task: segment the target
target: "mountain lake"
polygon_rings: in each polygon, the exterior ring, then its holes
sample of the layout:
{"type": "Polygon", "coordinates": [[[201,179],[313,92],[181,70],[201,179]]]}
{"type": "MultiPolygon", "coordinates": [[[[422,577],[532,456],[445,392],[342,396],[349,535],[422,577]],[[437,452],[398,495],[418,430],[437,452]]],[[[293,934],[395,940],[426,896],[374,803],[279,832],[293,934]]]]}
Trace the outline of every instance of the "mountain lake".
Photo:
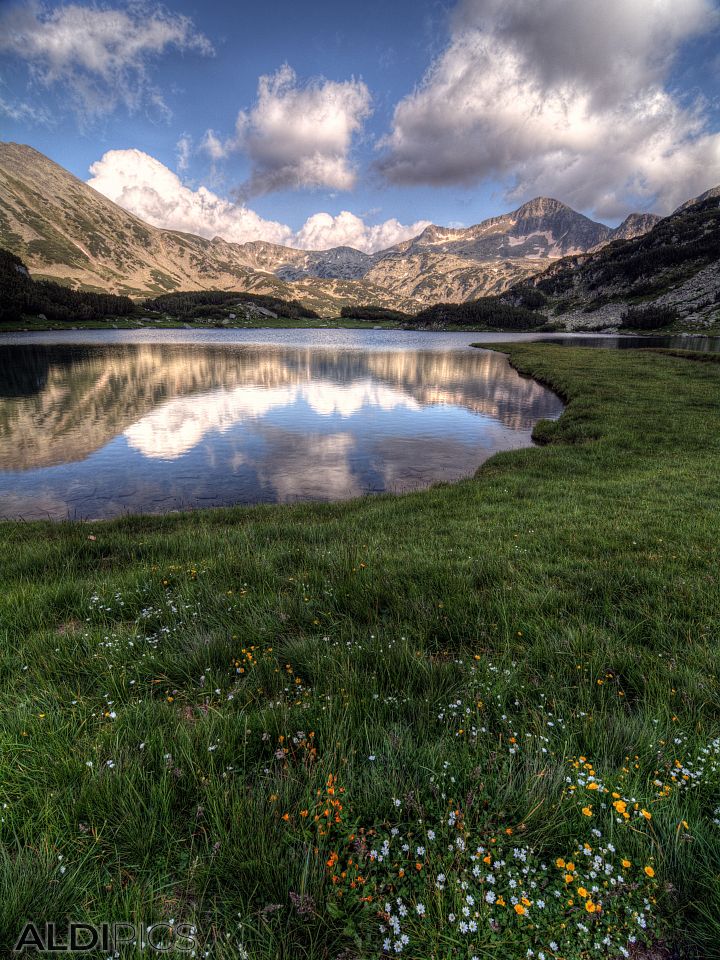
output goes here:
{"type": "MultiPolygon", "coordinates": [[[[410,491],[469,476],[495,452],[531,445],[532,426],[541,418],[557,419],[564,406],[553,392],[512,370],[503,354],[471,347],[471,343],[539,339],[538,335],[291,329],[285,330],[209,330],[70,331],[5,335],[0,338],[0,517],[30,519],[91,519],[237,504],[346,499],[369,493],[410,491]]],[[[688,346],[714,350],[717,341],[679,338],[629,338],[561,335],[551,339],[595,346],[688,346]]]]}

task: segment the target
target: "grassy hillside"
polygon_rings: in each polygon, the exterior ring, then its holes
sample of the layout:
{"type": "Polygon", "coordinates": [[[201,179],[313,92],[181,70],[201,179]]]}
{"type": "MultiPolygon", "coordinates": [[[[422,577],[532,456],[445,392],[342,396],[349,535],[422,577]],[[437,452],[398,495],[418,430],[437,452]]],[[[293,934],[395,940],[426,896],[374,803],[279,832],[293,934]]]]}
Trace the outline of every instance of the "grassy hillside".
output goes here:
{"type": "Polygon", "coordinates": [[[296,323],[300,325],[320,320],[319,315],[298,301],[288,301],[274,296],[214,290],[177,292],[136,304],[128,297],[104,293],[77,290],[53,282],[33,280],[27,267],[18,256],[0,247],[0,326],[1,330],[59,328],[68,325],[103,328],[122,326],[129,328],[145,325],[183,325],[190,319],[200,326],[242,326],[273,323],[280,326],[296,323]]]}
{"type": "Polygon", "coordinates": [[[34,149],[20,144],[0,142],[0,244],[25,261],[36,279],[46,279],[91,290],[134,296],[160,296],[179,291],[216,289],[267,295],[287,300],[301,300],[305,307],[326,316],[336,316],[341,308],[369,298],[384,306],[406,310],[419,308],[419,301],[391,292],[367,281],[309,278],[286,282],[254,264],[254,258],[242,245],[157,228],[132,215],[34,149]]]}
{"type": "Polygon", "coordinates": [[[720,860],[720,701],[717,642],[720,613],[718,506],[720,365],[650,352],[577,349],[525,343],[508,347],[514,365],[559,390],[570,404],[560,421],[537,426],[543,447],[497,455],[469,481],[403,497],[377,497],[341,504],[229,510],[91,524],[3,524],[0,604],[0,804],[0,942],[6,953],[24,918],[193,922],[213,958],[458,958],[593,957],[646,956],[632,940],[674,944],[684,956],[717,957],[720,860]]]}

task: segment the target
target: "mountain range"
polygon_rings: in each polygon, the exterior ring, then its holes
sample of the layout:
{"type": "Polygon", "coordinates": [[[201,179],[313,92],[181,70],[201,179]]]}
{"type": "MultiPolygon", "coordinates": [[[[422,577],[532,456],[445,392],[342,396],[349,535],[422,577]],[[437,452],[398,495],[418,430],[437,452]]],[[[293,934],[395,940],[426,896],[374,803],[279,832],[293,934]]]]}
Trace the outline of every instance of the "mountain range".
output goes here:
{"type": "Polygon", "coordinates": [[[137,296],[157,295],[176,290],[238,290],[295,299],[322,315],[337,315],[342,307],[363,303],[411,311],[440,301],[459,302],[505,291],[515,283],[544,271],[561,258],[588,254],[616,241],[644,235],[661,219],[651,214],[632,214],[615,229],[594,221],[552,198],[536,198],[513,211],[464,229],[430,225],[416,237],[371,255],[346,246],[322,251],[301,250],[260,241],[236,244],[217,237],[210,239],[152,226],[123,209],[30,146],[0,142],[0,245],[21,257],[36,279],[51,279],[88,289],[137,296]]]}

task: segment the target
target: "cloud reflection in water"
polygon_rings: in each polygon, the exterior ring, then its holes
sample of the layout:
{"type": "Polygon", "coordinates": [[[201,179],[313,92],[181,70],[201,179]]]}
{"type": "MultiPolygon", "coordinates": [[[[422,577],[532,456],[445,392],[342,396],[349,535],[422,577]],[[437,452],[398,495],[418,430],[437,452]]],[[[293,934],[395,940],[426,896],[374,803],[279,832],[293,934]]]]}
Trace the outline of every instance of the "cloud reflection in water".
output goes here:
{"type": "Polygon", "coordinates": [[[264,345],[115,345],[108,347],[35,345],[0,349],[0,515],[107,517],[127,512],[156,512],[198,506],[311,499],[332,500],[385,490],[400,491],[467,476],[495,451],[528,445],[533,424],[542,417],[557,417],[563,408],[558,398],[533,381],[519,376],[499,354],[471,350],[437,351],[412,349],[388,351],[264,345]]]}

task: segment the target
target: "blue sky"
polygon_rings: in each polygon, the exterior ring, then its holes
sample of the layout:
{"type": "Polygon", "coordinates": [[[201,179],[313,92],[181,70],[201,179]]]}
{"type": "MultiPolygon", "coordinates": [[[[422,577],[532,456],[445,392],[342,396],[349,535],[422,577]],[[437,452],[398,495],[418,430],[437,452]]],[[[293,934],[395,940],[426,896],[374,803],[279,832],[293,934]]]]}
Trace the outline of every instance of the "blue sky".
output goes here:
{"type": "Polygon", "coordinates": [[[717,0],[656,0],[651,14],[646,0],[547,0],[367,1],[363,5],[277,0],[267,4],[219,2],[48,3],[0,1],[0,138],[31,144],[85,180],[113,199],[155,224],[240,241],[257,238],[303,246],[327,246],[340,241],[371,250],[415,233],[425,222],[471,224],[537,195],[552,195],[606,222],[616,222],[634,208],[664,212],[720,181],[720,43],[717,0]]]}

